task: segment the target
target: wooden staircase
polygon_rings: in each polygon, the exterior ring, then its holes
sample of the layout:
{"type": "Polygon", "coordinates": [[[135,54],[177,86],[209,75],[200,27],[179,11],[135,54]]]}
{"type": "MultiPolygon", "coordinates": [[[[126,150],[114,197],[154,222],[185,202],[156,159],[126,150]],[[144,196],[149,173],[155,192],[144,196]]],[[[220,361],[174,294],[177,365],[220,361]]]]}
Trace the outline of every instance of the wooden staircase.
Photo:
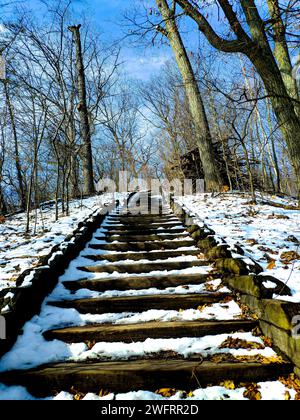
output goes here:
{"type": "MultiPolygon", "coordinates": [[[[200,252],[178,218],[159,202],[160,213],[153,215],[145,214],[131,215],[129,211],[120,209],[107,217],[104,226],[91,243],[87,245],[84,256],[89,264],[82,266],[82,257],[77,268],[82,272],[82,277],[62,282],[65,288],[73,293],[85,288],[95,292],[120,291],[141,291],[153,288],[159,290],[181,286],[187,287],[186,294],[170,293],[157,293],[123,296],[68,300],[49,300],[48,305],[63,308],[75,308],[80,314],[131,313],[139,313],[150,310],[178,310],[196,309],[200,306],[214,304],[226,300],[228,293],[218,292],[188,293],[189,285],[202,285],[218,276],[210,273],[209,264],[204,258],[196,259],[200,252]],[[193,272],[193,268],[207,268],[206,273],[193,272]],[[83,278],[85,274],[93,273],[96,278],[83,278]]],[[[250,361],[226,360],[217,362],[203,358],[201,354],[195,354],[187,359],[175,354],[154,354],[148,358],[128,360],[94,360],[75,362],[57,361],[57,363],[26,370],[16,370],[0,373],[0,382],[10,385],[23,385],[35,396],[46,396],[74,388],[82,393],[97,392],[104,389],[113,392],[124,392],[136,390],[145,390],[154,391],[159,388],[172,388],[189,390],[213,384],[219,384],[225,380],[232,380],[238,383],[256,382],[276,379],[293,371],[289,361],[264,363],[250,361]]],[[[46,340],[59,340],[67,343],[96,342],[113,343],[135,343],[150,339],[175,339],[183,337],[199,337],[240,332],[249,332],[257,327],[257,321],[244,317],[221,321],[214,319],[209,320],[177,321],[168,322],[158,321],[130,324],[98,324],[58,328],[42,333],[46,340]]]]}

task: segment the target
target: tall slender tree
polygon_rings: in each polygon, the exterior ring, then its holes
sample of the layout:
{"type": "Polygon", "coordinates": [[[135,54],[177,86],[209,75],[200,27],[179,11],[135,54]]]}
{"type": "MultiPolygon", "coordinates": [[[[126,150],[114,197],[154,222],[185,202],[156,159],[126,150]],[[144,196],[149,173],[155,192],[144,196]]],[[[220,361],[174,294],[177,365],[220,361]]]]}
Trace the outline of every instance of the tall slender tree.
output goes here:
{"type": "Polygon", "coordinates": [[[176,22],[176,3],[174,2],[171,8],[166,0],[156,0],[157,5],[163,19],[164,27],[158,26],[157,28],[168,40],[171,46],[179,69],[183,80],[191,114],[193,118],[194,122],[197,139],[197,143],[203,168],[206,186],[207,191],[219,191],[223,184],[215,156],[210,129],[203,101],[191,62],[189,58],[182,38],[176,22]]]}
{"type": "Polygon", "coordinates": [[[74,41],[76,46],[76,63],[77,73],[78,93],[79,99],[78,110],[80,115],[81,133],[83,145],[82,150],[82,159],[84,183],[84,193],[91,196],[95,191],[93,175],[93,162],[92,149],[91,132],[89,118],[89,113],[87,103],[86,81],[81,39],[80,32],[81,24],[76,26],[70,26],[69,29],[72,32],[74,41]]]}
{"type": "Polygon", "coordinates": [[[231,53],[243,53],[250,59],[264,83],[267,93],[270,98],[274,112],[277,118],[278,125],[285,139],[289,152],[290,160],[293,166],[296,179],[298,197],[300,200],[300,135],[299,100],[294,93],[294,88],[291,82],[291,68],[287,59],[289,57],[282,17],[282,10],[278,11],[278,2],[274,0],[269,0],[268,4],[270,8],[271,19],[263,20],[254,0],[240,0],[236,2],[243,14],[240,18],[228,0],[218,0],[218,4],[222,10],[234,36],[231,40],[221,37],[209,22],[203,11],[203,7],[198,1],[188,0],[175,0],[185,13],[197,23],[198,28],[205,36],[212,46],[221,51],[231,53]],[[275,53],[273,50],[269,38],[270,33],[275,42],[275,53]],[[248,30],[243,27],[246,22],[248,30]],[[269,26],[272,31],[267,31],[269,26]]]}
{"type": "Polygon", "coordinates": [[[6,101],[9,113],[11,126],[12,136],[14,144],[14,153],[16,173],[17,177],[18,185],[20,200],[20,209],[25,210],[26,208],[26,196],[25,185],[22,170],[19,150],[19,146],[17,130],[15,118],[15,113],[11,98],[8,84],[8,80],[4,80],[4,89],[6,101]]]}

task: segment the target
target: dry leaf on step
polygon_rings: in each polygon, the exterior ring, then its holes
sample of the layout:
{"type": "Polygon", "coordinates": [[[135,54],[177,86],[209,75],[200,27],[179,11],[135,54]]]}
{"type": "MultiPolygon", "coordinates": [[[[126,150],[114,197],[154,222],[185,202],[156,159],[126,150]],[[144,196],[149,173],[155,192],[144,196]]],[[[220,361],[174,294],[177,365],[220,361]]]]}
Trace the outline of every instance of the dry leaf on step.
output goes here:
{"type": "Polygon", "coordinates": [[[274,269],[276,266],[276,262],[275,260],[271,260],[267,266],[267,269],[270,270],[274,269]]]}

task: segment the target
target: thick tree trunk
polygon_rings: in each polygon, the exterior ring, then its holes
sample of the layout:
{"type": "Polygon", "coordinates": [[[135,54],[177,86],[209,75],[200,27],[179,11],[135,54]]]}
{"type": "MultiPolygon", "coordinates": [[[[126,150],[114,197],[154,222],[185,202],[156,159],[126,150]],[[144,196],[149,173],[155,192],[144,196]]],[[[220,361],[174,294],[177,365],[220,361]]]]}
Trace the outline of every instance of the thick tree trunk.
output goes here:
{"type": "Polygon", "coordinates": [[[69,163],[70,169],[70,180],[71,186],[70,193],[72,198],[80,198],[81,194],[79,186],[79,165],[77,153],[76,148],[76,142],[75,123],[72,117],[72,120],[70,119],[67,127],[66,128],[68,135],[68,139],[70,151],[69,163]]]}
{"type": "Polygon", "coordinates": [[[296,80],[293,76],[293,68],[288,47],[286,40],[286,30],[285,25],[282,18],[282,11],[279,5],[278,0],[267,0],[270,16],[273,21],[272,25],[274,36],[274,55],[277,61],[281,74],[283,80],[288,94],[294,101],[294,106],[296,114],[300,120],[300,97],[296,80]]]}
{"type": "Polygon", "coordinates": [[[78,177],[79,171],[77,159],[76,155],[71,155],[70,160],[70,170],[71,190],[71,197],[74,198],[80,198],[81,195],[79,187],[79,181],[78,177]]]}
{"type": "Polygon", "coordinates": [[[15,120],[14,109],[11,100],[8,86],[5,80],[4,85],[5,95],[10,117],[12,131],[14,144],[15,162],[16,172],[20,197],[20,206],[21,210],[26,210],[26,192],[25,192],[23,176],[21,166],[19,151],[18,138],[15,120]]]}
{"type": "Polygon", "coordinates": [[[95,191],[93,176],[93,168],[92,145],[90,128],[88,112],[85,74],[80,33],[81,25],[69,27],[69,29],[73,34],[74,41],[76,45],[76,61],[78,85],[79,104],[78,109],[80,115],[81,131],[83,146],[81,155],[82,159],[84,183],[84,193],[91,196],[95,191]]]}
{"type": "Polygon", "coordinates": [[[3,194],[1,184],[0,186],[0,215],[4,215],[7,214],[7,208],[5,200],[3,194]]]}
{"type": "Polygon", "coordinates": [[[223,184],[222,180],[215,157],[210,130],[203,102],[191,63],[189,59],[175,20],[174,14],[169,7],[165,0],[156,0],[159,9],[165,24],[166,30],[162,29],[162,33],[168,38],[181,74],[183,81],[189,104],[190,111],[194,121],[195,128],[197,135],[197,143],[204,172],[206,187],[207,191],[219,191],[223,184]]]}
{"type": "MultiPolygon", "coordinates": [[[[204,16],[191,0],[175,0],[191,18],[197,22],[199,30],[201,30],[211,44],[220,51],[234,53],[243,53],[251,60],[262,79],[265,85],[267,92],[271,99],[272,106],[278,122],[279,127],[288,147],[289,155],[295,173],[297,194],[300,201],[300,122],[296,110],[297,104],[290,93],[289,82],[284,81],[282,73],[288,63],[284,62],[287,53],[289,52],[285,50],[285,44],[286,38],[282,31],[281,23],[277,20],[277,25],[273,31],[277,33],[276,40],[276,47],[277,51],[272,52],[265,29],[265,23],[260,16],[255,0],[240,0],[239,3],[242,8],[251,33],[251,38],[245,31],[242,24],[234,10],[231,4],[228,0],[218,0],[230,26],[237,39],[230,41],[222,38],[217,34],[204,16]]],[[[276,5],[276,0],[271,0],[272,6],[276,5]]],[[[271,14],[277,13],[275,8],[273,12],[271,8],[271,14]]]]}
{"type": "Polygon", "coordinates": [[[296,180],[297,195],[300,200],[300,121],[295,112],[293,103],[288,96],[281,74],[272,58],[266,57],[263,53],[258,53],[249,54],[249,57],[252,61],[257,69],[265,85],[266,90],[270,98],[271,103],[278,122],[279,127],[286,141],[291,162],[295,172],[296,180]]]}
{"type": "MultiPolygon", "coordinates": [[[[266,90],[270,98],[275,115],[280,129],[286,142],[291,162],[294,169],[296,180],[296,191],[298,199],[300,200],[300,121],[296,112],[297,107],[290,90],[291,86],[287,79],[288,74],[283,78],[282,71],[289,71],[283,61],[289,58],[288,50],[284,51],[285,47],[284,43],[285,39],[285,33],[282,33],[282,28],[277,16],[274,28],[275,38],[275,47],[278,53],[273,53],[268,40],[264,23],[260,16],[254,0],[241,0],[241,4],[245,14],[250,30],[254,44],[246,49],[245,53],[255,66],[265,85],[266,90]],[[279,58],[279,63],[275,60],[279,58]]],[[[276,9],[270,11],[275,17],[276,9]]],[[[275,5],[275,0],[271,3],[275,5]]]]}

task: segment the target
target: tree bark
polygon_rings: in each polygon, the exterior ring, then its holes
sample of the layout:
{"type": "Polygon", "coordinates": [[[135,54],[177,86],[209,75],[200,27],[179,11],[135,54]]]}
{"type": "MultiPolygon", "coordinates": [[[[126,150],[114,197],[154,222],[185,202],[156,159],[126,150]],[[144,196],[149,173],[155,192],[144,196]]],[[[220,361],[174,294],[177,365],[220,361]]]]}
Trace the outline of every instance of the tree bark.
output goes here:
{"type": "Polygon", "coordinates": [[[293,76],[293,68],[290,56],[286,39],[286,28],[282,18],[282,13],[279,4],[278,0],[267,0],[269,11],[270,16],[273,22],[272,26],[275,46],[274,49],[274,55],[277,61],[278,65],[280,71],[287,91],[290,97],[295,100],[294,105],[296,114],[300,120],[300,97],[296,80],[293,76]]]}
{"type": "Polygon", "coordinates": [[[23,176],[22,172],[19,152],[19,148],[17,130],[15,121],[15,117],[13,105],[12,105],[8,86],[6,81],[4,81],[4,88],[7,105],[8,107],[11,124],[13,138],[14,142],[15,162],[16,171],[18,183],[20,198],[20,206],[21,210],[26,210],[26,194],[24,184],[23,176]]]}
{"type": "Polygon", "coordinates": [[[288,96],[279,70],[274,61],[274,63],[263,54],[254,54],[250,54],[252,61],[259,73],[263,81],[271,102],[279,127],[288,147],[291,164],[292,164],[296,178],[297,197],[300,199],[300,121],[295,112],[293,103],[288,96]]]}
{"type": "Polygon", "coordinates": [[[203,168],[206,186],[207,191],[219,191],[223,184],[222,180],[215,157],[209,125],[204,105],[191,63],[189,59],[175,20],[175,13],[171,11],[166,0],[156,0],[159,9],[165,25],[165,29],[161,28],[161,32],[168,38],[181,74],[183,81],[189,104],[190,111],[193,118],[197,136],[197,143],[203,168]]]}
{"type": "Polygon", "coordinates": [[[95,193],[95,189],[93,175],[93,165],[92,146],[91,135],[88,111],[86,86],[85,73],[80,32],[81,25],[77,26],[68,27],[71,32],[72,32],[74,41],[76,46],[76,63],[77,73],[78,91],[79,99],[78,110],[80,115],[81,133],[83,145],[82,152],[83,177],[84,179],[84,194],[91,195],[95,193]]]}
{"type": "Polygon", "coordinates": [[[1,184],[0,186],[0,215],[4,215],[7,214],[7,208],[6,204],[2,190],[1,184]]]}
{"type": "Polygon", "coordinates": [[[191,0],[175,0],[190,17],[197,23],[199,29],[213,46],[219,50],[225,52],[235,53],[239,52],[244,54],[251,60],[264,83],[272,104],[273,109],[277,119],[279,127],[286,142],[288,148],[290,160],[294,170],[296,181],[296,193],[300,201],[300,121],[296,112],[297,101],[291,97],[283,78],[280,68],[283,70],[283,62],[285,55],[288,51],[283,52],[282,38],[279,44],[277,41],[277,57],[279,57],[279,63],[277,63],[276,58],[270,46],[265,29],[265,23],[260,16],[254,0],[240,0],[239,3],[242,8],[251,33],[251,37],[245,32],[237,16],[228,0],[218,0],[219,3],[237,39],[229,41],[221,38],[215,31],[204,16],[191,0]]]}

